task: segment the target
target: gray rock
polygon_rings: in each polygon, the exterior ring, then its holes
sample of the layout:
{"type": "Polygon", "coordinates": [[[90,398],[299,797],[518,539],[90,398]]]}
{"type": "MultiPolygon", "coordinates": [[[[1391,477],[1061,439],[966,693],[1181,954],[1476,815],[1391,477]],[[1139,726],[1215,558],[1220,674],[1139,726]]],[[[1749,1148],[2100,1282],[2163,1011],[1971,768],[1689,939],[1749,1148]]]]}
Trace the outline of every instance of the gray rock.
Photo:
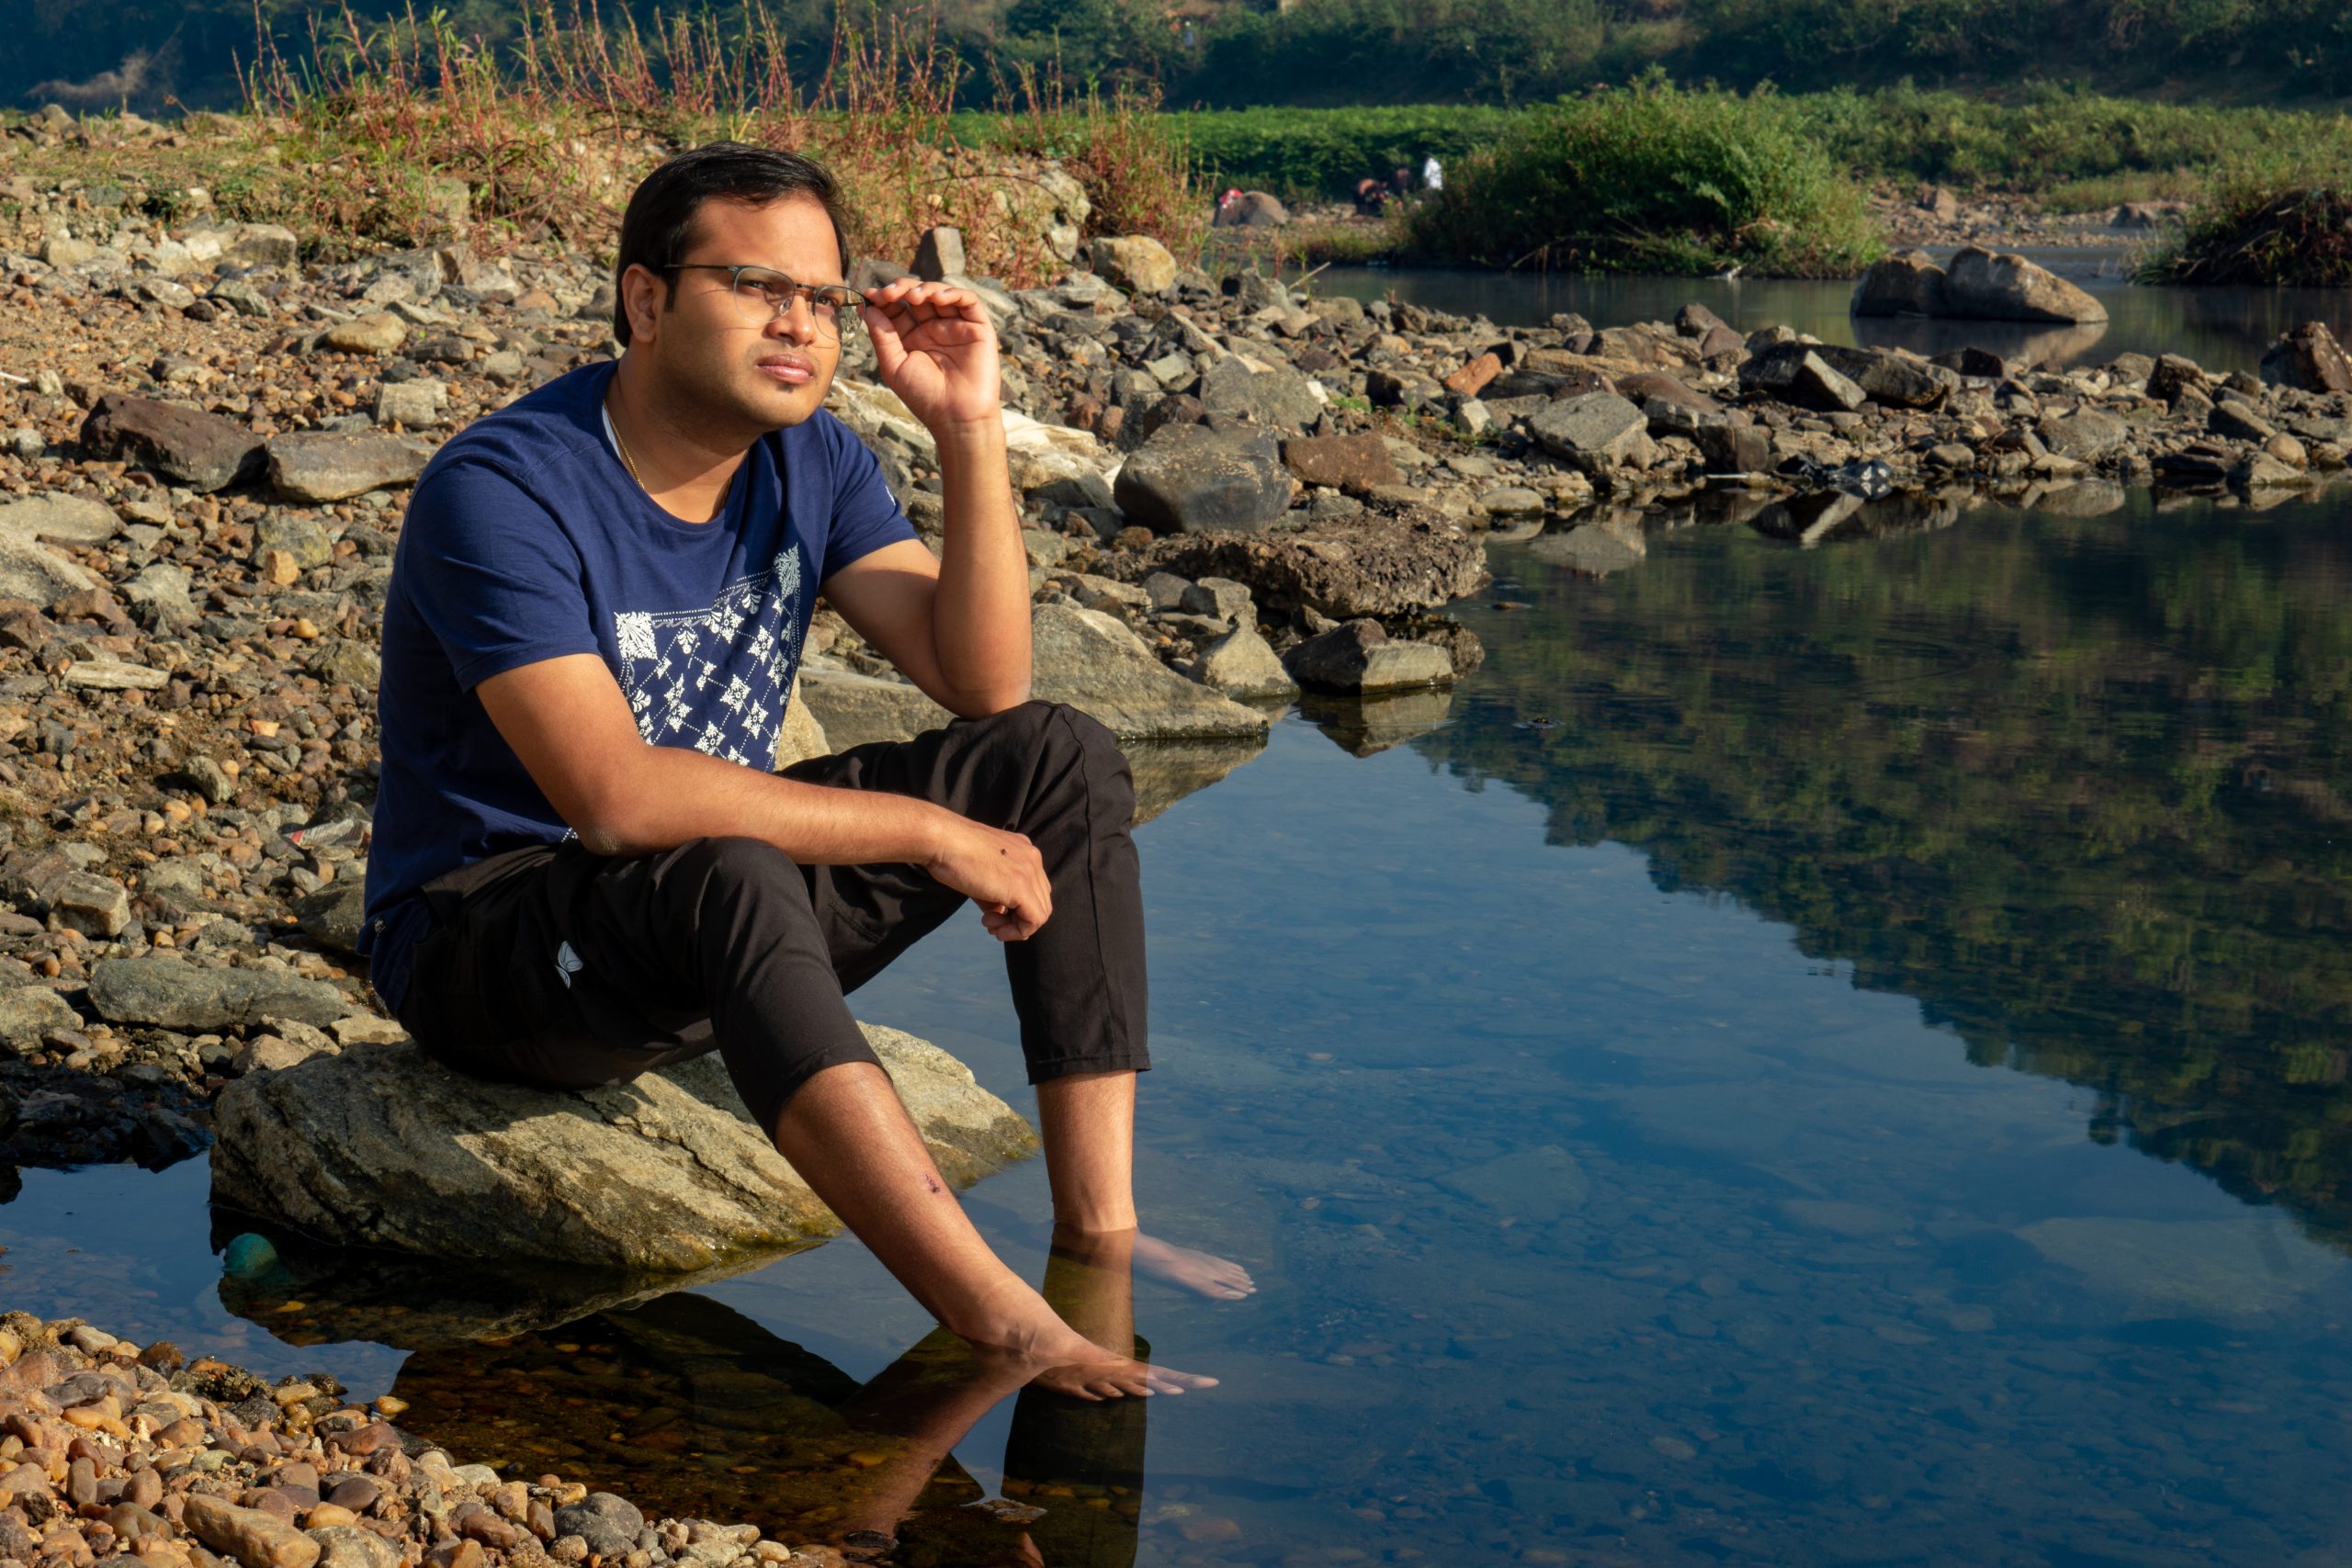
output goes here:
{"type": "Polygon", "coordinates": [[[235,796],[236,783],[213,757],[200,753],[187,760],[179,771],[180,774],[209,805],[225,805],[235,796]]]}
{"type": "Polygon", "coordinates": [[[187,569],[167,562],[152,562],[122,584],[121,594],[126,603],[175,618],[192,616],[196,612],[191,594],[193,575],[187,569]]]}
{"type": "Polygon", "coordinates": [[[47,1035],[58,1030],[79,1030],[82,1021],[64,997],[42,985],[0,987],[0,1044],[20,1052],[37,1049],[47,1035]]]}
{"type": "Polygon", "coordinates": [[[2124,445],[2131,436],[2131,425],[2119,416],[2096,409],[2082,408],[2070,414],[2042,419],[2035,428],[2046,449],[2078,461],[2091,461],[2124,445]]]}
{"type": "Polygon", "coordinates": [[[1153,434],[1123,465],[1114,486],[1115,502],[1130,520],[1158,534],[1260,533],[1283,515],[1295,488],[1272,434],[1212,431],[1204,425],[1170,425],[1153,434]]]}
{"type": "Polygon", "coordinates": [[[110,393],[100,398],[83,424],[79,439],[92,456],[136,462],[198,492],[217,491],[253,476],[260,468],[265,444],[251,431],[218,416],[149,399],[110,393]]]}
{"type": "Polygon", "coordinates": [[[1959,373],[1913,357],[1886,351],[1827,345],[1784,344],[1767,351],[1741,367],[1741,383],[1770,389],[1789,384],[1797,373],[1793,365],[1784,366],[1781,361],[1800,361],[1808,355],[1815,355],[1840,375],[1860,387],[1868,400],[1890,407],[1932,409],[1963,386],[1959,373]]]}
{"type": "Polygon", "coordinates": [[[1528,433],[1546,450],[1587,472],[1599,474],[1633,459],[1649,447],[1646,412],[1630,400],[1611,392],[1594,392],[1548,404],[1528,419],[1528,433]]]}
{"type": "Polygon", "coordinates": [[[1146,553],[1148,562],[1198,581],[1219,577],[1247,585],[1258,604],[1277,616],[1309,610],[1334,619],[1393,615],[1434,609],[1480,590],[1489,580],[1485,547],[1454,521],[1434,511],[1418,510],[1392,517],[1371,513],[1263,536],[1197,536],[1157,541],[1146,553]]]}
{"type": "Polygon", "coordinates": [[[1352,621],[1302,642],[1284,660],[1286,669],[1301,684],[1320,690],[1348,694],[1385,692],[1452,682],[1454,672],[1451,660],[1442,649],[1430,644],[1391,639],[1376,621],[1366,618],[1352,621]]]}
{"type": "Polygon", "coordinates": [[[305,664],[306,671],[328,685],[347,685],[356,691],[373,691],[380,682],[380,655],[362,640],[342,637],[325,638],[305,664]]]}
{"type": "Polygon", "coordinates": [[[1175,286],[1180,269],[1172,254],[1157,240],[1147,236],[1102,237],[1093,241],[1090,255],[1093,270],[1129,294],[1153,296],[1164,294],[1175,286]]]}
{"type": "Polygon", "coordinates": [[[951,226],[938,226],[925,231],[919,241],[911,270],[916,278],[934,282],[967,274],[966,251],[960,229],[951,226]]]}
{"type": "Polygon", "coordinates": [[[168,683],[168,672],[159,669],[116,660],[74,660],[66,667],[62,678],[66,685],[85,689],[107,691],[139,690],[159,690],[168,683]]]}
{"type": "Polygon", "coordinates": [[[397,425],[413,430],[433,429],[444,423],[449,390],[442,381],[423,376],[402,381],[386,383],[380,387],[372,415],[379,425],[397,425]]]}
{"type": "Polygon", "coordinates": [[[120,884],[95,873],[76,871],[52,880],[43,890],[51,912],[63,925],[90,937],[111,938],[120,933],[130,919],[128,892],[120,884]]]}
{"type": "Polygon", "coordinates": [[[430,454],[409,443],[390,436],[311,432],[274,437],[266,446],[270,480],[279,491],[300,502],[324,502],[344,500],[373,489],[412,483],[422,470],[430,454]]]}
{"type": "Polygon", "coordinates": [[[834,752],[876,740],[902,740],[950,723],[955,716],[909,682],[842,671],[803,668],[797,682],[797,692],[834,752]]]}
{"type": "Polygon", "coordinates": [[[1210,577],[1185,586],[1178,606],[1186,612],[1230,622],[1241,621],[1254,615],[1254,599],[1247,585],[1227,579],[1210,577]]]}
{"type": "Polygon", "coordinates": [[[2107,309],[2086,291],[2014,253],[1996,253],[1971,245],[1954,255],[1945,268],[1942,314],[1953,317],[2078,323],[2105,322],[2108,319],[2107,309]]]}
{"type": "MultiPolygon", "coordinates": [[[[214,1199],[331,1240],[451,1258],[540,1258],[603,1269],[673,1272],[709,1267],[734,1257],[801,1248],[835,1232],[839,1224],[749,1118],[715,1054],[607,1088],[565,1092],[466,1078],[433,1062],[412,1044],[362,1045],[226,1088],[215,1102],[214,1199]]],[[[1030,1126],[942,1050],[899,1032],[867,1027],[867,1034],[944,1174],[963,1185],[1036,1150],[1030,1126]]]]}
{"type": "Polygon", "coordinates": [[[1827,360],[1818,345],[1788,343],[1765,350],[1740,368],[1742,389],[1763,394],[1796,406],[1827,412],[1851,412],[1867,400],[1865,391],[1827,360]]]}
{"type": "Polygon", "coordinates": [[[290,230],[276,225],[258,223],[240,224],[223,251],[222,259],[251,267],[291,268],[299,260],[299,239],[290,230]]]}
{"type": "Polygon", "coordinates": [[[324,525],[316,519],[282,511],[266,512],[255,523],[248,559],[254,565],[262,565],[272,551],[283,551],[305,570],[328,564],[332,560],[334,541],[324,525]]]}
{"type": "Polygon", "coordinates": [[[599,1492],[590,1494],[580,1503],[555,1509],[554,1521],[559,1535],[577,1534],[586,1540],[591,1551],[615,1562],[636,1549],[637,1537],[647,1524],[640,1510],[615,1494],[599,1492]]]}
{"type": "Polygon", "coordinates": [[[406,339],[408,328],[399,316],[386,312],[367,314],[329,327],[319,338],[322,347],[346,353],[379,355],[396,352],[406,339]]]}
{"type": "Polygon", "coordinates": [[[1241,626],[1204,648],[1193,671],[1196,680],[1232,697],[1258,699],[1286,698],[1295,694],[1299,689],[1272,649],[1252,626],[1241,626]]]}
{"type": "Polygon", "coordinates": [[[83,546],[105,543],[122,532],[122,520],[113,508],[96,500],[77,496],[51,495],[0,505],[0,536],[28,542],[42,541],[83,546]]]}
{"type": "Polygon", "coordinates": [[[48,547],[6,536],[0,536],[0,599],[18,599],[43,606],[64,595],[101,586],[97,578],[48,547]]]}
{"type": "Polygon", "coordinates": [[[1037,605],[1033,614],[1034,669],[1031,692],[1037,700],[1069,704],[1102,723],[1122,740],[1261,737],[1269,726],[1266,716],[1174,673],[1159,661],[1124,624],[1106,615],[1064,604],[1037,605]]]}
{"type": "Polygon", "coordinates": [[[1227,358],[1214,365],[1202,374],[1196,395],[1207,412],[1230,414],[1272,427],[1294,430],[1315,422],[1324,407],[1303,374],[1280,368],[1253,372],[1238,358],[1227,358]]]}
{"type": "Polygon", "coordinates": [[[245,1026],[274,1017],[322,1025],[359,1010],[334,985],[279,972],[246,969],[206,969],[175,958],[146,956],[102,960],[93,969],[87,994],[99,1014],[109,1021],[186,1030],[204,1030],[245,1026]]]}
{"type": "Polygon", "coordinates": [[[314,941],[346,953],[354,953],[362,923],[365,904],[364,879],[355,871],[348,871],[334,882],[298,901],[293,908],[300,928],[314,941]]]}
{"type": "Polygon", "coordinates": [[[1932,317],[1945,314],[1943,293],[1946,272],[1924,251],[1911,250],[1888,256],[1871,265],[1856,286],[1849,310],[1853,316],[1908,315],[1932,317]]]}
{"type": "Polygon", "coordinates": [[[2278,434],[2277,428],[2252,407],[2233,397],[2226,397],[2215,405],[2207,422],[2209,432],[2228,439],[2257,443],[2267,442],[2278,434]]]}

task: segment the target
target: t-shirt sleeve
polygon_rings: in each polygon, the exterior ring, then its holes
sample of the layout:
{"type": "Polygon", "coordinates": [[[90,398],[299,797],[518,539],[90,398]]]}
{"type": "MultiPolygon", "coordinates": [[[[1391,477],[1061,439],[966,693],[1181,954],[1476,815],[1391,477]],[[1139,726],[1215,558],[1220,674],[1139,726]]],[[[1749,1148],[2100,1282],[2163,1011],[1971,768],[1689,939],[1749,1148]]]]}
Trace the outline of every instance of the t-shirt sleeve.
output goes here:
{"type": "Polygon", "coordinates": [[[916,539],[918,534],[888,488],[874,454],[844,425],[829,417],[833,502],[820,582],[872,551],[899,541],[916,539]]]}
{"type": "Polygon", "coordinates": [[[508,670],[562,655],[600,651],[583,585],[585,570],[577,549],[542,502],[498,468],[476,462],[460,462],[430,476],[417,490],[407,513],[396,570],[406,579],[401,588],[442,647],[460,690],[471,691],[480,682],[508,670]]]}

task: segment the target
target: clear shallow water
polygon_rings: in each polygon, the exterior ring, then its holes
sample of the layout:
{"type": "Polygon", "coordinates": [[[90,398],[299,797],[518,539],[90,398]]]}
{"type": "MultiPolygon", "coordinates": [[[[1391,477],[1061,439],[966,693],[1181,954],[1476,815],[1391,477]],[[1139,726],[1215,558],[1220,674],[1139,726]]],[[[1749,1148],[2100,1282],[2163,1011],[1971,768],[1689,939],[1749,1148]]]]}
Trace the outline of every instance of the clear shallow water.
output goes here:
{"type": "Polygon", "coordinates": [[[2216,373],[2256,370],[2264,348],[2288,328],[2312,319],[2326,321],[2340,337],[2352,331],[2352,289],[2159,288],[2131,286],[2120,276],[2123,259],[2117,252],[2054,249],[2031,252],[2033,257],[2097,293],[2110,313],[2109,323],[2078,327],[2039,327],[2019,323],[1849,317],[1851,282],[1521,274],[1446,269],[1331,268],[1317,275],[1317,289],[1369,300],[1386,297],[1464,315],[1483,314],[1500,326],[1540,324],[1555,312],[1581,313],[1598,328],[1668,319],[1686,302],[1702,302],[1743,332],[1781,323],[1827,343],[1873,347],[1904,347],[1932,355],[1976,345],[2032,363],[2102,363],[2122,353],[2182,353],[2216,373]]]}
{"type": "MultiPolygon", "coordinates": [[[[1111,1416],[979,1394],[869,1255],[845,1241],[694,1291],[471,1346],[383,1307],[484,1299],[473,1271],[411,1271],[386,1286],[356,1262],[224,1286],[202,1213],[203,1168],[34,1173],[0,1217],[7,1302],[406,1398],[410,1423],[475,1456],[616,1485],[676,1510],[805,1523],[952,1447],[902,1530],[904,1561],[1006,1561],[1019,1533],[957,1506],[1002,1487],[1050,1510],[1029,1529],[1047,1562],[2320,1562],[2352,1552],[2345,1083],[2352,902],[2352,536],[2340,496],[2257,514],[2196,504],[2084,521],[1976,511],[1955,528],[1802,550],[1736,526],[1653,531],[1641,566],[1597,582],[1547,565],[1538,547],[1497,546],[1495,595],[1531,609],[1463,608],[1491,652],[1458,693],[1357,715],[1336,735],[1295,716],[1259,758],[1139,830],[1149,891],[1159,1071],[1146,1079],[1140,1182],[1155,1229],[1247,1261],[1262,1290],[1235,1305],[1137,1288],[1136,1325],[1161,1360],[1224,1377],[1221,1388],[1111,1416]]],[[[1025,1107],[994,944],[961,920],[858,997],[859,1012],[934,1037],[1025,1107]]],[[[1034,1275],[1043,1262],[1044,1172],[1033,1163],[972,1190],[979,1223],[1034,1275]]]]}

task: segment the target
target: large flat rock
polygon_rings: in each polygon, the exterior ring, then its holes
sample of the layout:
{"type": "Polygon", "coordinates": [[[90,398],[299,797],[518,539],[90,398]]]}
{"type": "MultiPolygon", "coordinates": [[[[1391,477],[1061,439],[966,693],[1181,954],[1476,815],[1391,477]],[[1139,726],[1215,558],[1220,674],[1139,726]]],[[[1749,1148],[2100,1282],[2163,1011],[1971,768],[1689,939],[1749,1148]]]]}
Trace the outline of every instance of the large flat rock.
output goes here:
{"type": "MultiPolygon", "coordinates": [[[[789,1250],[839,1231],[839,1224],[749,1117],[715,1054],[608,1088],[565,1092],[488,1082],[459,1075],[403,1044],[362,1046],[239,1079],[220,1092],[214,1111],[213,1200],[327,1241],[447,1258],[503,1262],[537,1258],[617,1270],[680,1273],[710,1269],[747,1256],[789,1250]]],[[[1034,1130],[944,1051],[897,1030],[865,1029],[944,1175],[961,1186],[1035,1151],[1034,1130]]]]}
{"type": "Polygon", "coordinates": [[[1423,508],[1393,517],[1371,513],[1263,536],[1193,536],[1159,540],[1145,551],[1142,572],[1157,567],[1194,581],[1209,576],[1231,579],[1248,586],[1258,604],[1279,615],[1307,608],[1335,619],[1391,616],[1434,609],[1481,590],[1490,581],[1484,545],[1450,518],[1423,508]]]}

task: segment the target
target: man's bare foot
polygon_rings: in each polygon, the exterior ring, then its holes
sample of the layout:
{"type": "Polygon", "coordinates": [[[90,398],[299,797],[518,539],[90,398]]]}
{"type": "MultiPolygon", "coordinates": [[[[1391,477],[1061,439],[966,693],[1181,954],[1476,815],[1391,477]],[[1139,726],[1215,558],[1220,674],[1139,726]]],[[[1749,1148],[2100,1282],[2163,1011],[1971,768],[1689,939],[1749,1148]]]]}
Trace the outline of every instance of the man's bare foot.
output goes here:
{"type": "Polygon", "coordinates": [[[1150,1235],[1137,1235],[1133,1247],[1133,1266],[1136,1272],[1214,1300],[1241,1300],[1255,1292],[1256,1287],[1247,1269],[1238,1263],[1200,1251],[1181,1247],[1150,1235]]]}
{"type": "Polygon", "coordinates": [[[1216,1386],[1217,1379],[1158,1366],[1106,1348],[1070,1327],[1035,1293],[1027,1292],[1027,1302],[1006,1302],[1007,1310],[964,1337],[976,1344],[1010,1353],[1035,1370],[1030,1381],[1048,1390],[1091,1401],[1120,1397],[1144,1397],[1216,1386]]]}

